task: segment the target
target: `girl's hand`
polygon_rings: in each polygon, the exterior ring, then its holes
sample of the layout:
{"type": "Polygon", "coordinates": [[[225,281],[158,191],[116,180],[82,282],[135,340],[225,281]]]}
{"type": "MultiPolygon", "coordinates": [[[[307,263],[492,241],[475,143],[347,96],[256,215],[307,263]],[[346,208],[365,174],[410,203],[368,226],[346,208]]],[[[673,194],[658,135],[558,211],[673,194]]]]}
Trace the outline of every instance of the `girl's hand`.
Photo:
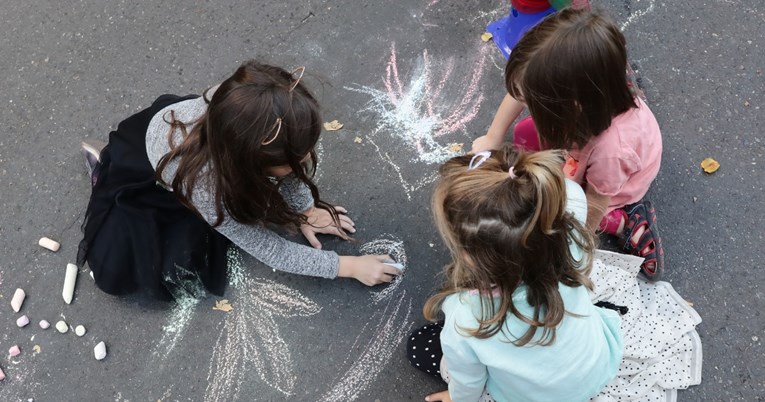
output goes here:
{"type": "Polygon", "coordinates": [[[501,148],[501,147],[505,139],[501,136],[491,136],[490,133],[482,136],[475,139],[472,144],[472,148],[471,153],[475,153],[480,152],[486,150],[495,150],[501,148]]]}
{"type": "Polygon", "coordinates": [[[373,286],[378,284],[391,282],[400,272],[397,268],[384,264],[384,262],[393,262],[393,259],[386,255],[367,255],[363,256],[340,256],[340,264],[338,272],[338,277],[345,277],[354,278],[368,286],[373,286]]]}
{"type": "Polygon", "coordinates": [[[335,206],[336,212],[337,210],[340,227],[334,222],[330,213],[324,209],[313,207],[303,213],[308,218],[307,223],[301,225],[300,230],[304,236],[314,248],[321,249],[322,246],[316,236],[317,233],[334,235],[346,240],[349,238],[345,232],[355,233],[355,223],[346,215],[347,210],[340,206],[335,206]]]}
{"type": "Polygon", "coordinates": [[[425,400],[429,402],[437,401],[450,402],[452,401],[450,397],[449,392],[448,390],[436,393],[426,396],[425,400]]]}

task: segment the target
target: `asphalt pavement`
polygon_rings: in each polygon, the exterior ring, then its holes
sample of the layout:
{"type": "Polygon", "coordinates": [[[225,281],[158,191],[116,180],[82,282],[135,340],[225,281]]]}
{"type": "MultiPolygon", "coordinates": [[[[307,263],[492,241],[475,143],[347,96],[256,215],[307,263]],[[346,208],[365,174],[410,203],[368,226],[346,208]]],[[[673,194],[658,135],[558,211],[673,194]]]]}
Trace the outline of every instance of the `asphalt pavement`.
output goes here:
{"type": "MultiPolygon", "coordinates": [[[[0,280],[0,348],[19,345],[23,353],[16,357],[0,356],[0,367],[8,377],[0,383],[1,401],[399,401],[418,400],[444,386],[409,367],[404,351],[406,333],[422,322],[421,305],[437,285],[448,256],[431,223],[429,201],[435,170],[444,157],[467,150],[472,139],[485,132],[504,93],[501,54],[480,38],[486,24],[507,14],[506,0],[299,1],[261,2],[222,0],[211,2],[62,1],[30,0],[3,4],[0,46],[0,123],[0,280]],[[198,93],[229,75],[242,61],[253,58],[291,68],[306,65],[306,82],[317,92],[326,120],[342,121],[344,128],[322,134],[318,180],[324,198],[346,207],[359,228],[353,243],[323,237],[324,247],[346,254],[387,252],[406,264],[406,272],[395,285],[370,289],[352,280],[323,280],[273,272],[248,256],[232,255],[233,279],[225,297],[171,304],[105,294],[95,287],[87,269],[80,270],[73,303],[67,306],[60,295],[67,263],[74,262],[90,188],[78,148],[82,138],[104,139],[120,120],[149,105],[157,95],[198,93]],[[41,319],[87,327],[84,337],[38,328],[41,319]],[[17,287],[28,294],[20,314],[8,305],[17,287]],[[55,254],[36,245],[44,235],[62,243],[55,254]],[[93,346],[104,340],[109,354],[102,362],[93,358],[93,346]],[[33,322],[23,329],[14,322],[23,313],[33,322]]],[[[666,279],[704,318],[698,329],[704,346],[703,384],[678,393],[681,401],[752,401],[765,399],[765,329],[764,272],[759,255],[763,238],[765,143],[763,139],[765,3],[736,0],[599,0],[592,3],[610,12],[624,29],[635,76],[662,128],[664,144],[662,169],[648,196],[657,207],[666,253],[666,279]],[[709,156],[722,164],[715,174],[705,174],[698,164],[709,156]]]]}

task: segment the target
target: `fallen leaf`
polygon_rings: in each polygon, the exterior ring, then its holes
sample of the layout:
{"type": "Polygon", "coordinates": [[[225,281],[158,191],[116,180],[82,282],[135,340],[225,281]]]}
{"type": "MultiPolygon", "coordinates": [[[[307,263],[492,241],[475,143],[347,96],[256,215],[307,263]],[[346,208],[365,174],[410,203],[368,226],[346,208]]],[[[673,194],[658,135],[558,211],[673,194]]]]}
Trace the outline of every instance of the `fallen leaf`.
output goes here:
{"type": "Polygon", "coordinates": [[[359,136],[355,137],[354,142],[355,143],[360,144],[362,141],[361,137],[357,137],[359,136]]]}
{"type": "Polygon", "coordinates": [[[343,126],[344,125],[337,120],[334,120],[330,122],[325,122],[323,126],[324,126],[325,130],[330,131],[336,131],[342,128],[343,126]]]}
{"type": "Polygon", "coordinates": [[[216,301],[216,303],[214,307],[213,306],[213,310],[218,310],[226,312],[231,312],[229,311],[233,310],[233,307],[226,298],[222,300],[216,301]]]}
{"type": "Polygon", "coordinates": [[[744,106],[748,107],[749,105],[750,107],[750,103],[747,101],[745,101],[744,104],[744,106]]]}
{"type": "Polygon", "coordinates": [[[686,300],[685,301],[689,306],[693,307],[694,305],[694,303],[690,301],[686,300]]]}
{"type": "Polygon", "coordinates": [[[493,36],[492,34],[488,32],[484,32],[481,36],[481,39],[485,42],[487,42],[493,38],[493,36]]]}
{"type": "Polygon", "coordinates": [[[464,143],[452,143],[447,147],[448,151],[455,153],[457,153],[461,151],[464,145],[464,143]]]}
{"type": "Polygon", "coordinates": [[[34,354],[37,354],[41,352],[41,347],[39,345],[35,345],[34,344],[33,349],[34,354]]]}
{"type": "Polygon", "coordinates": [[[720,168],[720,164],[715,160],[711,158],[705,158],[701,163],[701,167],[706,173],[711,174],[715,172],[720,168]]]}

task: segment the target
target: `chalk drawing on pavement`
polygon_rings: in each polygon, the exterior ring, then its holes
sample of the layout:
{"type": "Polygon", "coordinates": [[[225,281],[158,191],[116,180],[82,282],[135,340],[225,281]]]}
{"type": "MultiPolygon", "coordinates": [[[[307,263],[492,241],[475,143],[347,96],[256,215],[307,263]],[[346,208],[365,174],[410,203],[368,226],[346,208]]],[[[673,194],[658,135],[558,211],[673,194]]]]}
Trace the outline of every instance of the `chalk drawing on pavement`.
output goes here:
{"type": "Polygon", "coordinates": [[[382,160],[393,167],[408,199],[412,193],[435,179],[435,172],[417,169],[416,178],[406,178],[401,166],[416,164],[433,165],[461,153],[452,149],[447,141],[451,135],[458,135],[462,143],[467,137],[467,126],[477,115],[485,97],[479,87],[490,48],[482,45],[475,58],[467,63],[465,68],[457,63],[455,57],[434,61],[426,49],[416,60],[408,80],[402,79],[395,43],[391,47],[382,82],[382,88],[359,84],[345,85],[344,89],[366,95],[369,99],[359,112],[372,114],[376,120],[376,126],[367,139],[376,149],[382,160]],[[376,139],[381,136],[395,140],[395,150],[383,150],[382,146],[388,142],[376,139]],[[450,96],[457,91],[460,96],[450,96]]]}

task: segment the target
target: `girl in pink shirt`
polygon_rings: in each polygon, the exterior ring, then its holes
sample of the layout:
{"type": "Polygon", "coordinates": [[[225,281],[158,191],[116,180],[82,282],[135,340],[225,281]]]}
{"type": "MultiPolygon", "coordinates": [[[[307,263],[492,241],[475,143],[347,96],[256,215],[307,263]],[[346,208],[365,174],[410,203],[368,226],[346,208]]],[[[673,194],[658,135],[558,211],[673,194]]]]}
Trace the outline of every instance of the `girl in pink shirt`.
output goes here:
{"type": "Polygon", "coordinates": [[[473,151],[499,148],[511,124],[527,105],[531,115],[518,123],[514,130],[514,144],[533,151],[543,148],[566,149],[568,154],[565,170],[568,176],[584,187],[588,202],[587,225],[619,238],[624,251],[646,258],[641,268],[648,279],[657,280],[663,271],[663,250],[656,222],[656,213],[651,203],[642,200],[660,168],[662,141],[657,121],[648,107],[633,91],[626,76],[627,64],[626,42],[617,25],[608,17],[598,12],[568,8],[552,15],[530,30],[518,43],[511,54],[506,69],[506,86],[509,93],[503,101],[487,134],[473,141],[473,151]]]}

